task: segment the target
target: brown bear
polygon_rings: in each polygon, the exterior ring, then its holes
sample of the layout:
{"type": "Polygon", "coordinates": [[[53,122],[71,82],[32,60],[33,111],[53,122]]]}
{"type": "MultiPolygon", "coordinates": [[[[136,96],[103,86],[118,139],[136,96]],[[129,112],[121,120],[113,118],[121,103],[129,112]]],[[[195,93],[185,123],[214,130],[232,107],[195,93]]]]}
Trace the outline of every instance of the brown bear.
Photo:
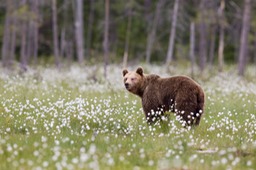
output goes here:
{"type": "Polygon", "coordinates": [[[173,112],[177,115],[183,126],[199,125],[201,117],[204,111],[204,92],[200,86],[200,85],[190,78],[185,76],[175,76],[166,78],[162,78],[158,75],[152,74],[147,75],[143,73],[143,69],[140,67],[135,71],[129,71],[126,69],[123,70],[123,75],[125,88],[130,92],[140,97],[142,101],[142,106],[148,123],[153,123],[158,118],[162,118],[164,112],[169,111],[173,112]]]}

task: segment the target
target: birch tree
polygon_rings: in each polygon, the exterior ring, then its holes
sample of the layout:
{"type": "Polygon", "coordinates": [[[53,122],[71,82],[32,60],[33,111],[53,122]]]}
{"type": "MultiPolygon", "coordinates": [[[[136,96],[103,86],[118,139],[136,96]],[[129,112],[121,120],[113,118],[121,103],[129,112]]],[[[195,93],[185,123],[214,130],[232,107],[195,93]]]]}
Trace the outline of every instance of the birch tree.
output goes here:
{"type": "Polygon", "coordinates": [[[109,57],[109,0],[105,0],[105,13],[104,30],[104,39],[103,43],[104,57],[104,77],[107,78],[107,69],[109,57]]]}
{"type": "Polygon", "coordinates": [[[242,23],[242,29],[240,39],[239,57],[238,69],[238,73],[240,76],[244,76],[244,73],[246,64],[246,60],[248,52],[248,35],[250,26],[250,22],[251,4],[251,0],[245,0],[244,3],[244,9],[242,23]]]}
{"type": "Polygon", "coordinates": [[[218,68],[221,73],[223,71],[224,59],[224,29],[225,23],[224,16],[225,0],[221,0],[221,1],[218,13],[219,17],[219,38],[218,55],[218,68]]]}
{"type": "Polygon", "coordinates": [[[191,62],[191,76],[194,77],[194,73],[195,57],[195,51],[194,53],[195,47],[195,24],[196,23],[192,22],[190,24],[190,46],[189,55],[191,62]]]}
{"type": "Polygon", "coordinates": [[[74,49],[76,43],[74,38],[75,36],[73,16],[69,14],[72,13],[75,9],[75,3],[74,1],[64,0],[62,8],[63,9],[62,20],[63,24],[61,28],[60,43],[60,56],[66,58],[69,64],[70,63],[73,61],[74,55],[74,49]],[[72,8],[69,7],[72,6],[72,8]]]}
{"type": "Polygon", "coordinates": [[[32,2],[31,0],[32,6],[32,11],[34,15],[34,17],[31,24],[33,25],[31,25],[32,31],[31,29],[32,34],[31,36],[32,42],[31,40],[32,49],[31,54],[32,52],[31,56],[32,55],[34,60],[34,64],[37,64],[38,50],[38,40],[39,28],[38,30],[39,26],[38,27],[39,23],[39,3],[38,1],[40,0],[33,0],[32,2]]]}
{"type": "Polygon", "coordinates": [[[86,53],[88,56],[89,58],[91,54],[91,46],[93,26],[94,21],[95,5],[94,0],[90,0],[90,10],[89,15],[88,28],[86,46],[87,44],[87,53],[86,53]]]}
{"type": "Polygon", "coordinates": [[[75,29],[76,45],[76,49],[79,63],[83,63],[84,61],[84,44],[83,27],[83,0],[76,0],[75,11],[75,29]]]}
{"type": "Polygon", "coordinates": [[[128,56],[129,52],[129,48],[130,38],[131,30],[132,14],[132,5],[133,1],[131,0],[130,0],[128,4],[128,10],[127,14],[128,16],[127,25],[126,34],[125,41],[125,45],[123,59],[123,68],[126,68],[127,66],[128,56]]]}
{"type": "Polygon", "coordinates": [[[59,55],[59,50],[58,35],[57,17],[56,1],[57,0],[52,0],[52,22],[53,36],[54,52],[55,64],[58,68],[60,66],[59,55]]]}
{"type": "Polygon", "coordinates": [[[166,65],[169,65],[173,58],[174,44],[176,31],[176,27],[178,14],[179,0],[175,0],[174,5],[172,17],[172,23],[170,33],[169,41],[168,50],[166,58],[166,65]]]}
{"type": "MultiPolygon", "coordinates": [[[[21,26],[21,42],[20,59],[20,66],[23,71],[26,71],[27,69],[28,54],[27,53],[27,44],[28,28],[28,18],[25,16],[27,15],[25,11],[22,15],[21,22],[20,20],[21,26]]],[[[27,0],[22,0],[21,3],[22,8],[27,8],[25,7],[29,4],[27,4],[27,0]]]]}
{"type": "Polygon", "coordinates": [[[2,54],[2,63],[4,67],[9,67],[11,62],[9,57],[10,55],[11,49],[12,31],[10,28],[12,24],[11,20],[11,16],[13,11],[13,0],[10,0],[6,1],[6,11],[4,25],[4,30],[2,42],[3,42],[2,47],[1,56],[2,54]]]}
{"type": "Polygon", "coordinates": [[[152,49],[155,39],[157,28],[160,17],[160,13],[162,9],[163,3],[164,5],[165,0],[160,0],[157,2],[156,11],[155,9],[155,14],[152,24],[152,28],[148,34],[147,40],[146,53],[146,63],[150,63],[150,61],[152,49]]]}
{"type": "Polygon", "coordinates": [[[206,4],[207,0],[201,0],[199,7],[200,12],[200,16],[199,31],[199,66],[201,71],[203,71],[205,67],[206,63],[207,53],[207,41],[206,36],[207,38],[206,28],[206,24],[205,20],[206,14],[205,16],[206,10],[206,4]]]}

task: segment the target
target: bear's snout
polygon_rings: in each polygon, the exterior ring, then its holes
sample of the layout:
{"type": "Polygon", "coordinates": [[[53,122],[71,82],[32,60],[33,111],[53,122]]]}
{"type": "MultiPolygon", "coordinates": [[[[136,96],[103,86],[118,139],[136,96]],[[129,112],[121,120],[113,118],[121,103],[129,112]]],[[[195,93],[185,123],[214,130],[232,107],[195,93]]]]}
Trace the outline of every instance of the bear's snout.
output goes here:
{"type": "Polygon", "coordinates": [[[126,89],[130,88],[129,87],[129,83],[126,83],[124,84],[126,89]]]}

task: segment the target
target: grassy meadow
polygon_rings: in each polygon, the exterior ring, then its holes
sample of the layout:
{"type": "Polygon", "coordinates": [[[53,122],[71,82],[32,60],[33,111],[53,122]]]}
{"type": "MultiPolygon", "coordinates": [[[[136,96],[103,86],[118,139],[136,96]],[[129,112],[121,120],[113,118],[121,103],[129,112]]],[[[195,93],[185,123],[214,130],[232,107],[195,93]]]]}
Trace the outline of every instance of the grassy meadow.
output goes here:
{"type": "MultiPolygon", "coordinates": [[[[102,76],[102,70],[97,66],[81,67],[74,65],[68,69],[43,68],[29,69],[25,74],[18,71],[10,72],[1,68],[0,77],[0,170],[25,169],[39,170],[46,169],[107,169],[111,170],[124,169],[140,170],[144,169],[175,170],[185,169],[189,170],[228,169],[232,170],[255,169],[256,165],[256,71],[255,67],[249,67],[245,78],[237,77],[235,67],[230,66],[224,73],[215,73],[211,71],[207,71],[201,75],[195,75],[194,79],[202,85],[206,95],[205,113],[199,127],[186,129],[181,126],[172,114],[169,121],[159,122],[151,126],[146,123],[139,98],[127,92],[122,83],[122,69],[117,65],[113,65],[108,68],[108,75],[107,82],[102,76]]],[[[190,75],[190,69],[171,68],[168,72],[160,66],[144,65],[145,73],[155,73],[162,76],[182,74],[190,75]]]]}

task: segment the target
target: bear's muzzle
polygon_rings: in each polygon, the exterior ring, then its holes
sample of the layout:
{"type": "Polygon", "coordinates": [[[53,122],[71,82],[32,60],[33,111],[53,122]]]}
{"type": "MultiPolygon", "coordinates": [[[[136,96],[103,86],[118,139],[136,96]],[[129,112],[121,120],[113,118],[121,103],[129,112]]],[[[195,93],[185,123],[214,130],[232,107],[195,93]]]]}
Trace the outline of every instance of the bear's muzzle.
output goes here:
{"type": "Polygon", "coordinates": [[[124,84],[126,89],[129,89],[129,83],[126,83],[124,84]]]}

